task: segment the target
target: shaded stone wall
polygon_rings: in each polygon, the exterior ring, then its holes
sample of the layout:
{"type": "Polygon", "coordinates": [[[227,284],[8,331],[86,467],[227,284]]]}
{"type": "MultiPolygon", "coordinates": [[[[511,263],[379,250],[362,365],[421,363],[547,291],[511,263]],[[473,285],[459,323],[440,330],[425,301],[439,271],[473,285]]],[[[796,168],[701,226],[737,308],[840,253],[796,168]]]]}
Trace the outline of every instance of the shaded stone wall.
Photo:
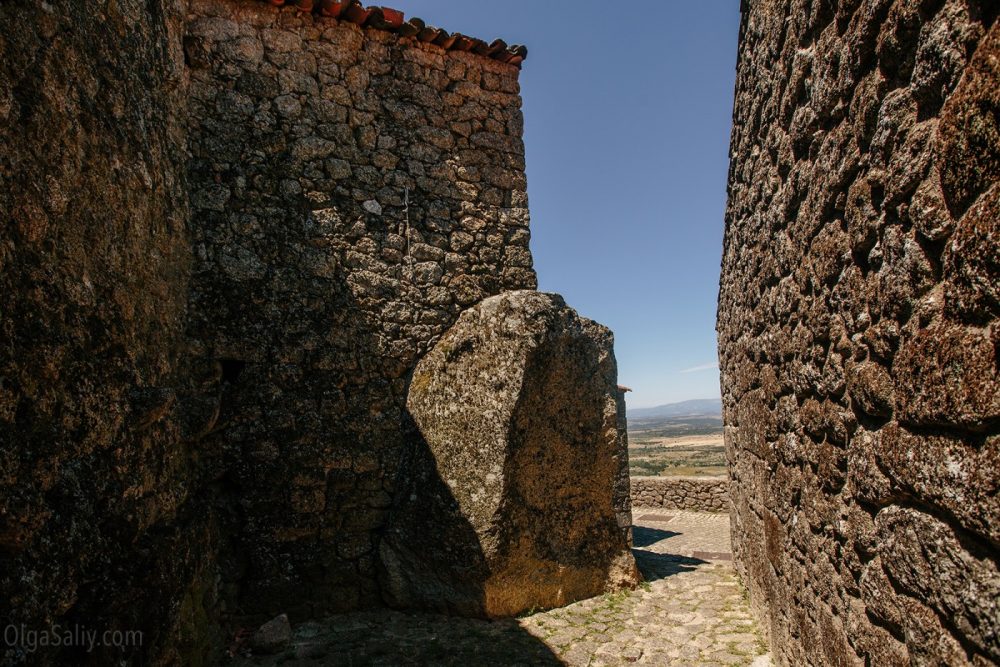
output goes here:
{"type": "MultiPolygon", "coordinates": [[[[630,483],[628,449],[627,407],[625,392],[620,385],[616,393],[616,416],[618,440],[618,447],[616,457],[616,472],[613,487],[613,496],[615,504],[618,524],[623,531],[629,546],[633,545],[632,526],[632,500],[630,490],[630,483]]],[[[611,344],[613,348],[613,339],[611,344]]]]}
{"type": "Polygon", "coordinates": [[[635,476],[631,478],[631,501],[634,506],[717,512],[725,512],[730,510],[729,495],[729,481],[725,478],[673,477],[635,476]]]}
{"type": "Polygon", "coordinates": [[[176,664],[178,653],[196,654],[205,641],[192,621],[206,604],[200,592],[210,528],[201,512],[192,512],[191,472],[178,398],[186,388],[182,335],[191,256],[185,234],[187,203],[183,169],[185,76],[180,36],[183,19],[179,2],[126,0],[118,3],[0,3],[0,360],[0,625],[37,632],[78,626],[87,630],[135,630],[143,636],[124,652],[78,647],[23,653],[30,641],[6,634],[0,661],[8,665],[28,656],[32,664],[110,664],[118,657],[157,654],[176,664]]]}
{"type": "Polygon", "coordinates": [[[386,32],[258,3],[193,0],[184,41],[191,77],[190,180],[194,252],[190,334],[207,387],[205,436],[198,445],[203,461],[214,470],[221,514],[232,537],[223,560],[223,593],[237,616],[289,612],[295,618],[379,603],[376,575],[377,543],[414,446],[405,412],[406,386],[415,363],[468,306],[499,291],[536,287],[530,256],[518,68],[469,53],[449,52],[386,32]]]}
{"type": "Polygon", "coordinates": [[[829,3],[745,2],[741,31],[718,328],[733,509],[732,522],[736,562],[778,661],[784,664],[989,664],[1000,659],[999,569],[1000,383],[998,379],[1000,216],[1000,30],[995,2],[875,0],[829,3]]]}
{"type": "Polygon", "coordinates": [[[111,4],[0,4],[0,209],[9,222],[0,236],[0,620],[36,631],[78,625],[89,630],[141,630],[142,640],[125,651],[48,650],[30,655],[5,646],[4,661],[106,664],[117,658],[159,664],[197,664],[221,645],[219,627],[284,611],[296,618],[380,602],[375,573],[376,543],[413,451],[403,407],[408,377],[416,361],[467,306],[502,290],[533,287],[516,67],[468,53],[451,53],[390,34],[248,2],[134,3],[111,4]]]}

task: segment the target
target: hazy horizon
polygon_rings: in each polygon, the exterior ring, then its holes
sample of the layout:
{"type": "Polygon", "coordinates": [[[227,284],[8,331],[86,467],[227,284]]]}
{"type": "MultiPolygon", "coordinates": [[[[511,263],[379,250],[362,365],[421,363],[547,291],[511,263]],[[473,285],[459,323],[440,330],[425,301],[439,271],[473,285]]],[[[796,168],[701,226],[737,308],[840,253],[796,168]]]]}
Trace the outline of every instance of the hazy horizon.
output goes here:
{"type": "Polygon", "coordinates": [[[676,401],[653,405],[632,405],[628,398],[628,393],[626,396],[626,404],[628,412],[635,411],[642,411],[659,408],[673,406],[681,404],[695,403],[707,401],[713,401],[721,403],[721,398],[717,397],[706,397],[687,399],[680,401],[676,401]]]}

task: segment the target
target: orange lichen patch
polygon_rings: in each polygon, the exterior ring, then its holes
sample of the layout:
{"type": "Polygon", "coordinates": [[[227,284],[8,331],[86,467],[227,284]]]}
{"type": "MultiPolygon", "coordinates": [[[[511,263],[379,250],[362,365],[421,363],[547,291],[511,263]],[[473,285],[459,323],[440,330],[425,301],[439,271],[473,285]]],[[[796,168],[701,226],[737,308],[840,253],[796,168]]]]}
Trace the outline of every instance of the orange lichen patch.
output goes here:
{"type": "Polygon", "coordinates": [[[359,0],[259,0],[279,7],[289,3],[304,12],[314,13],[363,26],[396,33],[405,38],[413,38],[422,42],[435,44],[445,50],[470,51],[478,55],[519,67],[527,55],[527,48],[521,45],[508,46],[504,40],[499,39],[489,42],[427,25],[419,17],[406,20],[402,11],[385,7],[364,7],[359,0]]]}

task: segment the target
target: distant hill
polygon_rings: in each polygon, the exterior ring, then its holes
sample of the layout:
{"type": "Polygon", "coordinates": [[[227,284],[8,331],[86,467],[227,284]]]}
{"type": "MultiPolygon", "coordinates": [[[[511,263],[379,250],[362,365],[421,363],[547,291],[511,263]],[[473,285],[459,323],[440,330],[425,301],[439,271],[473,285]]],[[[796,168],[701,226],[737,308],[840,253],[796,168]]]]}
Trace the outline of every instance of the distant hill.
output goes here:
{"type": "Polygon", "coordinates": [[[627,419],[634,420],[667,419],[681,417],[701,416],[721,418],[722,411],[720,399],[696,399],[646,408],[627,409],[627,419]]]}

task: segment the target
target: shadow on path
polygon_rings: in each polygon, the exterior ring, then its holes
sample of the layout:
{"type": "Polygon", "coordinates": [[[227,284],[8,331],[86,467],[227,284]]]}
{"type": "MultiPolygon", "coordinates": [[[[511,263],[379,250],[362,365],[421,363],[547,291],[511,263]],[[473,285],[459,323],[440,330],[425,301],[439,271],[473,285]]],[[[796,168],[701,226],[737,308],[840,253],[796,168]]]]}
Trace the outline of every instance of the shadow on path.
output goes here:
{"type": "Polygon", "coordinates": [[[641,549],[634,549],[633,554],[645,581],[652,582],[677,574],[695,570],[698,566],[710,563],[701,559],[669,554],[663,554],[641,549]]]}
{"type": "Polygon", "coordinates": [[[244,659],[237,664],[245,666],[341,666],[346,667],[384,665],[388,667],[428,665],[452,666],[481,665],[531,665],[554,666],[563,664],[545,644],[525,632],[515,619],[489,621],[426,613],[411,613],[386,610],[380,610],[331,616],[319,622],[308,622],[296,627],[291,647],[284,654],[244,659]]]}
{"type": "Polygon", "coordinates": [[[663,553],[642,548],[659,544],[664,541],[683,534],[679,532],[635,525],[633,529],[634,557],[645,580],[649,582],[656,581],[679,573],[691,571],[704,564],[709,564],[706,560],[668,553],[663,553]]]}
{"type": "Polygon", "coordinates": [[[661,541],[682,534],[677,532],[635,525],[633,528],[633,545],[636,547],[646,547],[661,541]]]}

